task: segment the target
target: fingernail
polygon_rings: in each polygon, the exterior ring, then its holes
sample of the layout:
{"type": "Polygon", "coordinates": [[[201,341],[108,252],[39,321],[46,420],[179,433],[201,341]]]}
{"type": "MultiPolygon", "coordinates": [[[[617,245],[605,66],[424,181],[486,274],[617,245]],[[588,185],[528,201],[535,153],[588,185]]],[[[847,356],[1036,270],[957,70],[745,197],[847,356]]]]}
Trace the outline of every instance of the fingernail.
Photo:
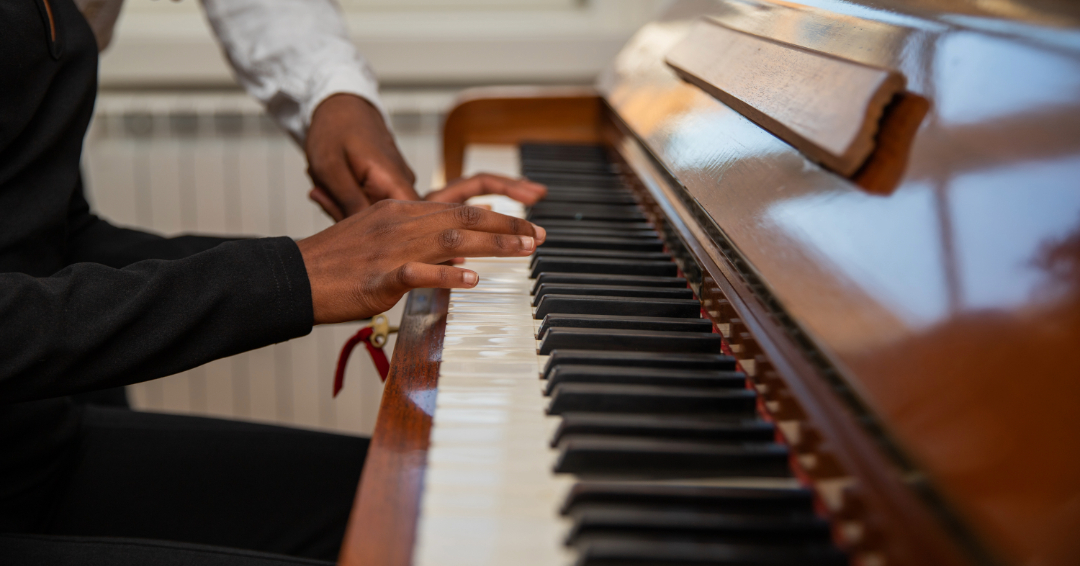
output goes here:
{"type": "Polygon", "coordinates": [[[525,250],[530,251],[535,248],[535,242],[533,238],[528,236],[519,236],[522,248],[525,250]]]}
{"type": "Polygon", "coordinates": [[[537,225],[533,224],[536,236],[536,238],[542,243],[546,238],[546,230],[541,227],[537,225]]]}
{"type": "Polygon", "coordinates": [[[468,285],[473,286],[477,284],[478,280],[478,275],[474,272],[468,271],[463,272],[463,281],[468,285]]]}

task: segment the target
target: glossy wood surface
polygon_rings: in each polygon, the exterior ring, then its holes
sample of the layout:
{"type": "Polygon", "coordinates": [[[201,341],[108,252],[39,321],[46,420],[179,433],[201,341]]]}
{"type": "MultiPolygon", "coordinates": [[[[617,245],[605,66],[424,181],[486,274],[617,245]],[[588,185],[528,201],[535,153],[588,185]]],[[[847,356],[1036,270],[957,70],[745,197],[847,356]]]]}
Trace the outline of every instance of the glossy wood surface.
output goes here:
{"type": "Polygon", "coordinates": [[[665,60],[679,75],[762,127],[795,147],[812,160],[845,176],[851,176],[860,168],[874,149],[875,136],[886,107],[904,87],[904,78],[894,70],[878,68],[777,42],[722,26],[714,21],[703,19],[693,25],[687,36],[666,53],[665,60]]]}
{"type": "Polygon", "coordinates": [[[708,212],[790,316],[819,347],[855,393],[882,420],[893,439],[929,476],[908,479],[930,482],[986,546],[1007,563],[1062,565],[1080,562],[1080,429],[1072,417],[1080,411],[1080,46],[1078,32],[946,13],[931,19],[916,18],[928,1],[907,14],[830,1],[827,10],[788,4],[733,2],[679,2],[670,19],[647,26],[624,49],[600,84],[606,99],[664,165],[708,212]],[[896,151],[907,163],[895,172],[895,186],[873,193],[827,171],[700,89],[679,80],[661,61],[699,15],[707,13],[728,27],[904,73],[912,94],[927,103],[909,146],[896,151]]]}
{"type": "Polygon", "coordinates": [[[796,457],[797,473],[824,504],[837,535],[837,542],[848,554],[853,564],[884,563],[893,566],[968,566],[977,563],[951,530],[943,527],[932,509],[923,503],[871,435],[865,431],[858,416],[850,412],[830,384],[816,376],[816,368],[759,296],[734,262],[681,195],[679,187],[670,184],[632,137],[617,133],[610,138],[634,176],[648,209],[658,209],[652,222],[677,233],[702,273],[698,293],[706,312],[724,336],[725,344],[754,382],[769,413],[796,457]]]}
{"type": "Polygon", "coordinates": [[[424,472],[436,397],[438,370],[445,328],[449,290],[420,289],[410,293],[401,324],[378,416],[340,554],[338,563],[344,566],[406,566],[411,563],[424,472]]]}
{"type": "Polygon", "coordinates": [[[447,117],[443,128],[443,163],[445,179],[451,180],[461,177],[465,146],[469,144],[514,144],[524,141],[554,141],[594,143],[600,140],[600,120],[602,103],[596,92],[590,88],[556,87],[494,87],[470,89],[464,93],[447,117]]]}

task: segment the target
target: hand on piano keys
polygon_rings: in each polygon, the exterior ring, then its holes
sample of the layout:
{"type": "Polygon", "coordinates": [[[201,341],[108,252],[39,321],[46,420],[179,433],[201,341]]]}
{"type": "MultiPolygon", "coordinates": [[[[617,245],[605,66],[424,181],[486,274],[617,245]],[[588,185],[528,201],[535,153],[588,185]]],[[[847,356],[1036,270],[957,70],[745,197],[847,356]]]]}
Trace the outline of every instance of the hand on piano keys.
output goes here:
{"type": "Polygon", "coordinates": [[[473,288],[480,278],[475,271],[442,264],[458,257],[527,257],[545,240],[545,231],[529,222],[477,207],[435,202],[386,201],[381,201],[319,233],[298,242],[310,282],[315,324],[333,323],[366,318],[389,310],[407,292],[415,288],[473,288]]]}

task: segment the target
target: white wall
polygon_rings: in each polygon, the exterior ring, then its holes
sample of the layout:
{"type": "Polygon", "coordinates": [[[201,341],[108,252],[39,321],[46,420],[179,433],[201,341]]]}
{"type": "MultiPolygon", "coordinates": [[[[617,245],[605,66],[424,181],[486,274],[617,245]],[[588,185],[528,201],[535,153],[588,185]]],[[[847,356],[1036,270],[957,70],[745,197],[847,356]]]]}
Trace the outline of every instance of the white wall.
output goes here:
{"type": "MultiPolygon", "coordinates": [[[[384,85],[474,84],[520,82],[588,83],[608,63],[633,31],[652,18],[667,1],[654,0],[344,0],[343,7],[350,32],[364,55],[369,59],[384,85]]],[[[101,64],[101,85],[106,88],[157,85],[224,86],[234,84],[196,1],[127,0],[110,48],[106,51],[101,64]]]]}

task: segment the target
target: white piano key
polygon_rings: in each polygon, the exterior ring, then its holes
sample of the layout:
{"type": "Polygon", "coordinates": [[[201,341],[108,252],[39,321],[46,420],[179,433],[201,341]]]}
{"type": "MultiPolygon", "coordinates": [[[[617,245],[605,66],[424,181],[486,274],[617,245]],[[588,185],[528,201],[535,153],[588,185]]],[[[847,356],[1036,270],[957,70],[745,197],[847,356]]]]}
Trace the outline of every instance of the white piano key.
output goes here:
{"type": "Polygon", "coordinates": [[[522,295],[514,294],[492,294],[455,294],[450,300],[450,304],[467,304],[496,305],[506,305],[521,306],[522,300],[522,295]]]}
{"type": "Polygon", "coordinates": [[[531,348],[535,349],[535,338],[530,334],[522,336],[505,335],[499,336],[451,336],[444,338],[444,348],[451,347],[470,349],[499,347],[503,346],[515,348],[531,348]]]}
{"type": "Polygon", "coordinates": [[[453,360],[443,360],[440,367],[440,376],[447,374],[456,374],[502,376],[519,375],[533,377],[537,376],[539,369],[535,362],[529,361],[503,361],[499,363],[494,363],[490,360],[468,359],[457,359],[453,360]]]}
{"type": "Polygon", "coordinates": [[[444,362],[477,360],[484,361],[494,361],[492,360],[528,363],[531,359],[535,365],[535,350],[526,350],[476,349],[474,350],[458,350],[444,351],[442,358],[444,362]]]}
{"type": "Polygon", "coordinates": [[[458,297],[467,297],[476,294],[502,294],[517,295],[528,294],[528,290],[524,290],[517,286],[508,285],[506,282],[501,282],[497,285],[478,285],[472,289],[464,290],[456,295],[458,297]]]}
{"type": "MultiPolygon", "coordinates": [[[[489,307],[504,306],[511,307],[515,310],[532,310],[523,308],[529,304],[524,301],[524,295],[504,294],[491,294],[486,296],[474,295],[457,295],[450,297],[449,305],[469,305],[468,309],[475,309],[479,307],[489,307]]],[[[472,312],[480,312],[478,309],[472,312]]]]}
{"type": "Polygon", "coordinates": [[[447,312],[456,314],[463,311],[476,315],[511,316],[517,316],[531,318],[534,314],[524,306],[513,305],[460,303],[451,302],[447,312]]]}
{"type": "Polygon", "coordinates": [[[521,335],[536,336],[533,328],[529,326],[515,325],[481,324],[472,324],[461,323],[447,326],[445,336],[516,336],[521,335]]]}
{"type": "Polygon", "coordinates": [[[480,323],[501,324],[528,327],[535,327],[531,319],[522,319],[511,314],[499,315],[482,314],[463,312],[457,312],[455,313],[449,313],[447,317],[448,329],[452,323],[468,323],[473,324],[480,323]]]}

